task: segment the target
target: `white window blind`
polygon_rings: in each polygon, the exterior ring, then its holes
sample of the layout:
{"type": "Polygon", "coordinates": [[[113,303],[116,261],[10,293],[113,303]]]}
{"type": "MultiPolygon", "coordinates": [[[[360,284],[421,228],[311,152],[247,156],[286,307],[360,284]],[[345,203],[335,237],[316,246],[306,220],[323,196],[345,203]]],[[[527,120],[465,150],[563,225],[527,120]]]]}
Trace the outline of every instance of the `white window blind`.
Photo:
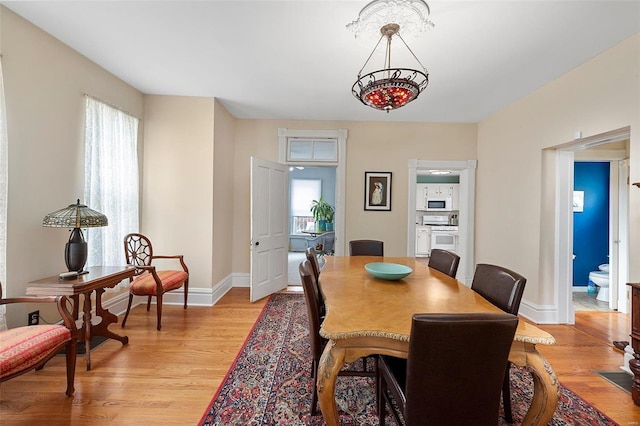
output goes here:
{"type": "Polygon", "coordinates": [[[138,119],[122,111],[87,96],[86,102],[85,149],[85,198],[87,206],[106,215],[109,223],[107,227],[89,229],[87,234],[88,254],[87,266],[110,265],[125,265],[123,239],[126,234],[139,231],[139,186],[137,149],[138,119]]]}
{"type": "Polygon", "coordinates": [[[292,216],[312,216],[310,209],[312,201],[320,199],[321,193],[321,180],[317,179],[291,179],[291,212],[292,216]]]}
{"type": "MultiPolygon", "coordinates": [[[[7,220],[7,206],[8,164],[8,140],[5,101],[3,81],[2,62],[0,58],[0,281],[3,285],[3,290],[6,290],[6,242],[7,220]]],[[[7,330],[5,305],[0,306],[0,330],[7,330]]]]}

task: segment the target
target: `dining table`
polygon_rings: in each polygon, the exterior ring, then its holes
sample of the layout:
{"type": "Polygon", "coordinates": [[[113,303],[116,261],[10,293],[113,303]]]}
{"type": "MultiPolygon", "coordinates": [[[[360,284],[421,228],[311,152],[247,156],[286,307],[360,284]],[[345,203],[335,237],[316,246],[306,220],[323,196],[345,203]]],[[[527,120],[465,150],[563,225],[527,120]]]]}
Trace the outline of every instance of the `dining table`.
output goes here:
{"type": "MultiPolygon", "coordinates": [[[[339,256],[328,256],[320,275],[320,287],[326,310],[326,315],[319,334],[329,340],[322,354],[317,375],[318,402],[325,421],[330,426],[339,425],[339,416],[335,399],[335,385],[338,374],[345,364],[366,356],[377,354],[389,355],[406,359],[408,353],[412,316],[419,313],[454,313],[503,312],[464,284],[442,273],[411,257],[339,256]],[[374,277],[365,269],[365,265],[375,262],[384,262],[404,265],[412,268],[412,272],[404,278],[397,280],[387,280],[374,277]]],[[[546,425],[552,417],[558,401],[560,386],[553,369],[547,360],[536,349],[537,344],[550,345],[556,343],[553,336],[520,318],[508,359],[514,364],[525,368],[532,374],[534,388],[532,401],[521,425],[546,425]]]]}

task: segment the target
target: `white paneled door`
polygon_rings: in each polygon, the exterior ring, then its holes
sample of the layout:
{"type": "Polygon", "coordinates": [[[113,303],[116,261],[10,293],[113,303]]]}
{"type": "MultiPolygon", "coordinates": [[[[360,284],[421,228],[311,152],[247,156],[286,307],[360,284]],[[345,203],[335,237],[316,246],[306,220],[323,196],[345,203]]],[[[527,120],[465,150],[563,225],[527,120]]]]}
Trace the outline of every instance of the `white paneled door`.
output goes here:
{"type": "Polygon", "coordinates": [[[251,251],[250,280],[250,300],[253,302],[287,287],[288,269],[287,265],[288,257],[289,232],[288,227],[288,166],[252,157],[251,162],[251,251]]]}

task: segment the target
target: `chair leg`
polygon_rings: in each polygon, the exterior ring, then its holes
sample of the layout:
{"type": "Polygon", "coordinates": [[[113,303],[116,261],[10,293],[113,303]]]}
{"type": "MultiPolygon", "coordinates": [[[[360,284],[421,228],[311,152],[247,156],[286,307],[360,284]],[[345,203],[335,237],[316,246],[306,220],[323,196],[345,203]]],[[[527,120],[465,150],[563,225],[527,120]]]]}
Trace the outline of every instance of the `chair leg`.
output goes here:
{"type": "Polygon", "coordinates": [[[188,288],[189,280],[188,277],[186,281],[185,279],[184,288],[184,309],[187,309],[188,293],[188,288]]]}
{"type": "Polygon", "coordinates": [[[150,311],[150,307],[151,301],[152,296],[150,295],[148,296],[147,307],[147,311],[150,311]]]}
{"type": "Polygon", "coordinates": [[[133,298],[133,294],[131,292],[129,295],[129,299],[127,309],[121,327],[124,328],[130,311],[132,303],[133,298]]]}
{"type": "Polygon", "coordinates": [[[385,426],[385,399],[383,394],[384,390],[384,385],[383,387],[384,380],[379,372],[380,368],[378,367],[376,368],[377,372],[376,387],[377,405],[379,424],[381,426],[385,426]]]}
{"type": "Polygon", "coordinates": [[[317,372],[318,364],[316,360],[313,360],[312,365],[312,377],[313,383],[312,400],[310,414],[314,417],[317,413],[317,403],[318,399],[317,394],[317,372]]]}
{"type": "Polygon", "coordinates": [[[164,295],[161,294],[157,295],[157,330],[160,331],[161,329],[161,324],[162,306],[162,302],[163,296],[164,295]]]}
{"type": "Polygon", "coordinates": [[[504,414],[505,420],[509,423],[513,423],[513,419],[512,415],[510,395],[510,369],[512,363],[508,362],[503,383],[502,394],[504,414]]]}
{"type": "Polygon", "coordinates": [[[66,396],[72,396],[75,390],[74,385],[76,363],[77,351],[77,340],[76,336],[72,336],[71,340],[67,343],[66,348],[66,355],[67,383],[66,396]]]}

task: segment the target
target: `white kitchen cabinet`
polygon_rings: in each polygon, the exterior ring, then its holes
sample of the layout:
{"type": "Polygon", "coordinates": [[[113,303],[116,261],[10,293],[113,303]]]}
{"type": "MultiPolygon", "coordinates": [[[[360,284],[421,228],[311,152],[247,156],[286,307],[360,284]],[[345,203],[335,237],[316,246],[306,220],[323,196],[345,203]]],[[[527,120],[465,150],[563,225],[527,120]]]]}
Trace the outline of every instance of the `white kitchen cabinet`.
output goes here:
{"type": "Polygon", "coordinates": [[[426,204],[427,186],[429,185],[422,183],[417,183],[416,186],[416,210],[426,210],[426,209],[425,202],[426,204]]]}
{"type": "Polygon", "coordinates": [[[458,192],[459,184],[453,183],[447,183],[443,184],[427,184],[427,196],[432,197],[452,197],[458,192]]]}
{"type": "Polygon", "coordinates": [[[458,184],[453,184],[452,186],[451,184],[452,209],[455,210],[459,210],[460,200],[459,192],[460,190],[460,185],[458,184]]]}
{"type": "Polygon", "coordinates": [[[426,210],[426,198],[452,198],[452,210],[459,210],[459,184],[455,183],[434,184],[416,183],[416,210],[426,210]]]}
{"type": "Polygon", "coordinates": [[[430,252],[431,238],[431,226],[417,226],[416,229],[416,248],[415,252],[416,256],[428,256],[430,252]]]}

